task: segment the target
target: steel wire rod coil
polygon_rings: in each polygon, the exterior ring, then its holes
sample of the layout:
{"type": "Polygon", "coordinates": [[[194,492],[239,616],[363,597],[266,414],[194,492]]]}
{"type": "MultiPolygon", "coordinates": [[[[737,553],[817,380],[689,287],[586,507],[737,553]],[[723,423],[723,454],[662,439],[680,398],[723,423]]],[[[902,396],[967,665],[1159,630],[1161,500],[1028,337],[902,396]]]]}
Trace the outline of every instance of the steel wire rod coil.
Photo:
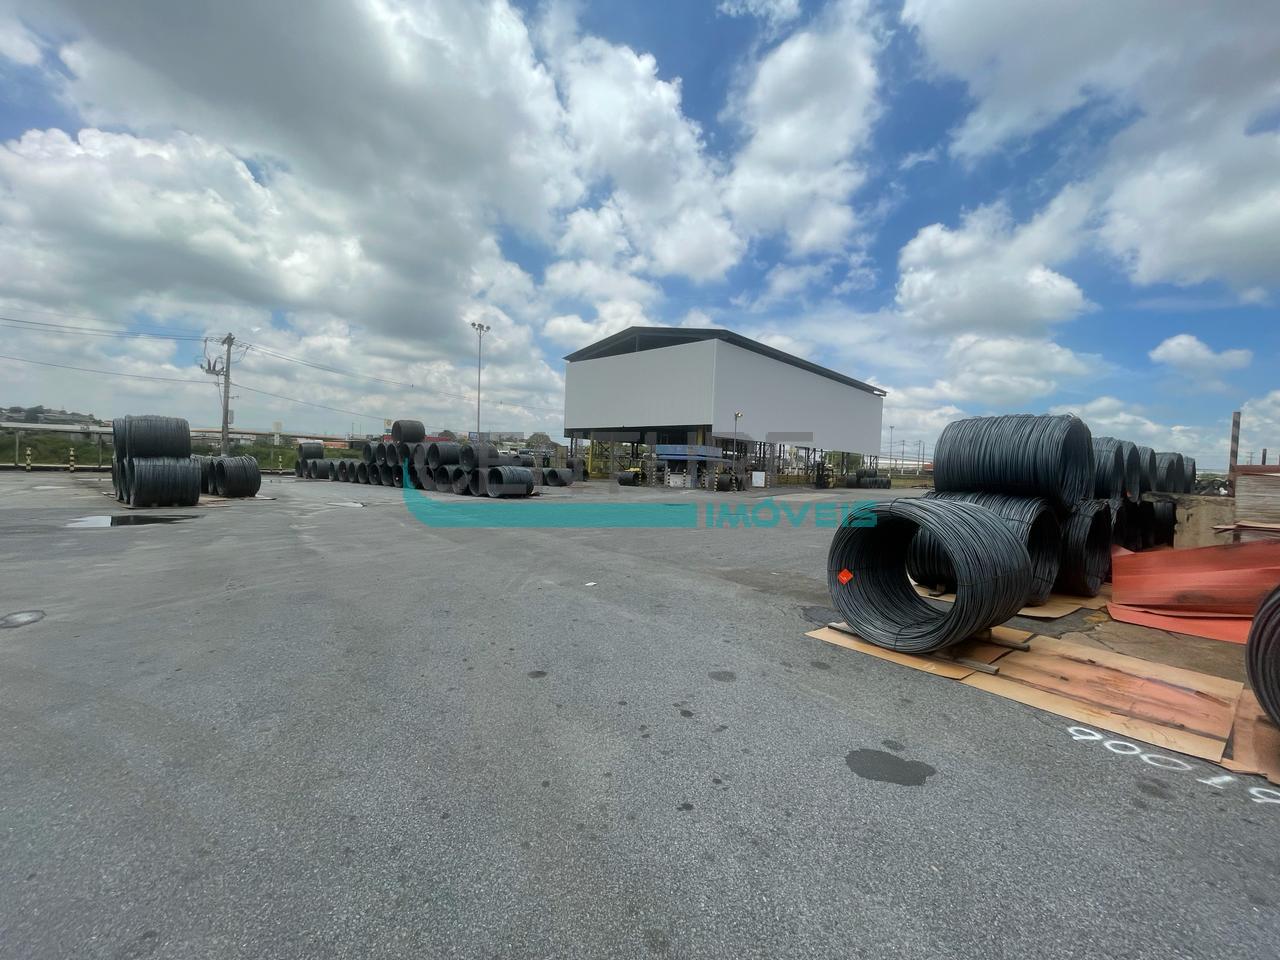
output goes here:
{"type": "Polygon", "coordinates": [[[337,469],[337,479],[342,482],[348,482],[350,478],[348,474],[348,461],[344,459],[338,462],[337,469]]]}
{"type": "Polygon", "coordinates": [[[1172,546],[1174,542],[1176,529],[1176,504],[1170,500],[1158,500],[1153,503],[1154,515],[1154,536],[1156,544],[1166,544],[1172,546]]]}
{"type": "Polygon", "coordinates": [[[425,428],[422,422],[414,420],[397,420],[392,423],[391,437],[397,443],[403,443],[412,444],[422,441],[426,434],[425,428]]]}
{"type": "MultiPolygon", "coordinates": [[[[925,499],[932,500],[974,503],[989,510],[1002,519],[1024,547],[1031,567],[1031,583],[1024,605],[1038,606],[1048,601],[1058,575],[1061,557],[1061,533],[1054,509],[1044,499],[1020,497],[999,494],[939,492],[933,491],[925,494],[925,499]]],[[[956,574],[946,550],[931,534],[922,529],[913,540],[908,555],[908,572],[918,583],[951,591],[956,587],[956,574]]]]}
{"type": "Polygon", "coordinates": [[[1090,431],[1083,421],[1071,415],[1039,416],[1021,414],[964,419],[947,424],[936,445],[934,465],[934,488],[942,492],[977,491],[1041,497],[1060,509],[1069,510],[1073,504],[1091,494],[1094,484],[1093,450],[1090,431]]]}
{"type": "Polygon", "coordinates": [[[219,496],[231,498],[244,498],[256,496],[261,486],[261,472],[257,459],[251,456],[229,456],[216,458],[213,467],[214,485],[219,496]]]}
{"type": "Polygon", "coordinates": [[[1255,615],[1246,645],[1245,658],[1249,684],[1263,709],[1274,724],[1280,727],[1280,588],[1276,588],[1264,599],[1255,615]]]}
{"type": "Polygon", "coordinates": [[[302,459],[295,460],[294,473],[295,477],[303,477],[305,474],[306,461],[302,459]]]}
{"type": "Polygon", "coordinates": [[[366,484],[370,484],[370,464],[361,460],[356,467],[356,474],[355,479],[357,483],[366,484]]]}
{"type": "Polygon", "coordinates": [[[486,471],[485,492],[490,498],[525,497],[532,495],[534,485],[533,469],[521,466],[509,465],[490,466],[486,471]]]}
{"type": "Polygon", "coordinates": [[[362,444],[361,453],[361,458],[364,463],[369,464],[374,462],[375,458],[375,444],[371,441],[366,441],[362,444]]]}
{"type": "MultiPolygon", "coordinates": [[[[566,486],[573,483],[574,477],[572,469],[567,467],[562,468],[552,467],[542,469],[542,477],[544,485],[557,486],[566,486]]],[[[526,466],[522,464],[519,466],[526,466]]]]}
{"type": "Polygon", "coordinates": [[[480,497],[488,496],[486,487],[488,467],[474,469],[470,472],[468,480],[469,493],[473,496],[480,497]]]}
{"type": "Polygon", "coordinates": [[[459,464],[468,471],[473,470],[480,466],[502,465],[503,461],[499,459],[499,453],[497,448],[494,444],[486,442],[473,443],[462,447],[459,453],[459,464]]]}
{"type": "Polygon", "coordinates": [[[327,468],[327,479],[335,483],[338,479],[338,461],[334,460],[326,460],[327,468]]]}
{"type": "Polygon", "coordinates": [[[449,492],[452,487],[453,471],[462,469],[455,464],[443,464],[433,469],[433,479],[438,490],[445,492],[449,492]]]}
{"type": "Polygon", "coordinates": [[[1142,473],[1141,460],[1138,446],[1129,441],[1121,439],[1119,442],[1124,463],[1124,496],[1132,503],[1136,503],[1140,500],[1142,489],[1141,483],[1142,473]]]}
{"type": "Polygon", "coordinates": [[[152,457],[136,458],[126,461],[129,497],[127,502],[134,507],[171,506],[193,506],[198,503],[200,495],[200,466],[189,457],[152,457]]]}
{"type": "Polygon", "coordinates": [[[323,443],[319,441],[300,441],[297,446],[297,458],[305,460],[323,459],[325,455],[325,449],[323,443]]]}
{"type": "Polygon", "coordinates": [[[201,455],[192,455],[191,459],[199,465],[201,473],[201,494],[212,494],[212,469],[215,458],[211,456],[201,455]]]}
{"type": "Polygon", "coordinates": [[[427,448],[427,462],[433,471],[443,466],[458,464],[461,456],[461,445],[454,442],[442,441],[429,444],[427,448]]]}
{"type": "MultiPolygon", "coordinates": [[[[189,458],[191,454],[191,440],[189,423],[186,419],[151,415],[124,417],[122,428],[124,444],[123,455],[124,459],[165,458],[189,458]]],[[[116,432],[116,426],[113,420],[113,438],[116,432]]]]}
{"type": "Polygon", "coordinates": [[[1147,446],[1138,445],[1136,449],[1138,453],[1140,469],[1140,494],[1152,491],[1155,487],[1157,471],[1155,450],[1147,446]]]}
{"type": "Polygon", "coordinates": [[[1184,462],[1181,454],[1173,452],[1157,452],[1155,456],[1156,464],[1156,471],[1153,490],[1157,492],[1172,493],[1180,493],[1185,492],[1186,483],[1184,462]]]}
{"type": "Polygon", "coordinates": [[[467,469],[461,466],[457,466],[453,472],[451,486],[452,490],[455,494],[464,495],[471,495],[470,477],[473,471],[467,469]]]}
{"type": "Polygon", "coordinates": [[[922,654],[944,648],[1012,618],[1023,605],[1030,589],[1031,569],[1027,552],[1005,521],[990,510],[972,503],[920,498],[902,498],[865,505],[835,532],[828,555],[828,582],[833,604],[857,636],[884,648],[922,654]],[[906,562],[911,542],[919,530],[927,530],[947,551],[957,576],[956,598],[952,604],[933,604],[916,593],[907,576],[906,562]]]}
{"type": "Polygon", "coordinates": [[[1184,471],[1186,486],[1184,492],[1191,493],[1195,492],[1198,481],[1196,465],[1195,459],[1191,457],[1184,457],[1184,471]]]}
{"type": "Polygon", "coordinates": [[[1110,568],[1111,522],[1109,505],[1106,500],[1081,500],[1068,517],[1062,527],[1062,556],[1056,588],[1061,592],[1079,596],[1096,597],[1110,568]]]}
{"type": "Polygon", "coordinates": [[[367,465],[367,477],[370,485],[383,485],[381,469],[383,465],[380,465],[375,462],[367,465]]]}
{"type": "Polygon", "coordinates": [[[1094,457],[1094,474],[1093,497],[1113,501],[1125,495],[1126,467],[1122,446],[1118,440],[1108,437],[1095,437],[1092,442],[1094,457]]]}
{"type": "Polygon", "coordinates": [[[383,444],[384,460],[387,465],[393,467],[398,467],[400,464],[400,451],[398,443],[392,442],[388,442],[383,444]]]}

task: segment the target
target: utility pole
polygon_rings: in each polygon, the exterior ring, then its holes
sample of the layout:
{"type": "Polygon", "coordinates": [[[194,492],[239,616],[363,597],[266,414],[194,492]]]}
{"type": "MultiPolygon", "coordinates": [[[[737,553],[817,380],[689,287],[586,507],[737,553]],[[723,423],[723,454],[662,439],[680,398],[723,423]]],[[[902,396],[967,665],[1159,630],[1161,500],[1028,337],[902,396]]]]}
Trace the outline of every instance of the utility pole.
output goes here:
{"type": "Polygon", "coordinates": [[[892,472],[893,450],[893,445],[894,425],[890,425],[890,441],[888,450],[889,458],[889,471],[892,472]]]}
{"type": "Polygon", "coordinates": [[[231,361],[232,346],[235,340],[233,334],[229,332],[221,342],[226,346],[223,372],[223,396],[221,434],[221,456],[229,456],[229,413],[231,361]]]}
{"type": "Polygon", "coordinates": [[[478,339],[477,362],[477,401],[476,426],[477,442],[480,438],[481,422],[481,381],[482,359],[482,342],[484,334],[492,330],[490,326],[474,321],[469,324],[477,333],[478,339]]]}

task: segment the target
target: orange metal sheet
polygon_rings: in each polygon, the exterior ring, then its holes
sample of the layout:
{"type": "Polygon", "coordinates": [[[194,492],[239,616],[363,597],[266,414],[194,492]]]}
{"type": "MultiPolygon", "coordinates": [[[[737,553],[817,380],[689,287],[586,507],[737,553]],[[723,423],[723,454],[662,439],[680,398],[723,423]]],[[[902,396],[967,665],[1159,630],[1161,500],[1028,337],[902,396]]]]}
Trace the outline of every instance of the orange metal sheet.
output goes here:
{"type": "Polygon", "coordinates": [[[1228,615],[1252,617],[1262,599],[1280,583],[1280,542],[1250,542],[1188,549],[1113,556],[1113,603],[1150,611],[1178,612],[1209,617],[1228,615]]]}
{"type": "Polygon", "coordinates": [[[1252,618],[1232,617],[1198,617],[1165,613],[1157,613],[1112,602],[1108,607],[1108,611],[1114,620],[1179,633],[1240,644],[1246,643],[1252,622],[1252,618]]]}

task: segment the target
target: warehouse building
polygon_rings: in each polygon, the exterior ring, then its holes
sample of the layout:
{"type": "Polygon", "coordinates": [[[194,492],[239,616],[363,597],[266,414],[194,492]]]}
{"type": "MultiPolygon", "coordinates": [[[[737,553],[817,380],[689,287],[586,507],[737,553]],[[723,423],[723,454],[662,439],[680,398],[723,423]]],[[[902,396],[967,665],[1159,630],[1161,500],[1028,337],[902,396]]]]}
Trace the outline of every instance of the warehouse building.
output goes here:
{"type": "Polygon", "coordinates": [[[565,436],[577,440],[644,444],[648,455],[675,462],[714,464],[718,459],[735,468],[776,474],[780,464],[792,464],[797,456],[811,464],[827,452],[873,455],[880,445],[884,390],[725,329],[697,328],[631,327],[566,356],[565,436]],[[683,459],[674,446],[689,446],[683,459]]]}

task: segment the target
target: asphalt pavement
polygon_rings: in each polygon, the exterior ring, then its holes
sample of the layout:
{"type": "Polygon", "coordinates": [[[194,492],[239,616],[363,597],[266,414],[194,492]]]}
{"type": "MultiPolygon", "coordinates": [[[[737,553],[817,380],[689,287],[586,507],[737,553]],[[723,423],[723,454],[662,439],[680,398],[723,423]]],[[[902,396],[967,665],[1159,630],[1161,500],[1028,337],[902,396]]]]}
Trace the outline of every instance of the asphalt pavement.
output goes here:
{"type": "MultiPolygon", "coordinates": [[[[0,632],[0,958],[726,957],[1069,958],[1276,958],[1280,946],[1280,793],[1193,758],[1171,769],[1050,715],[804,636],[829,615],[824,563],[831,530],[815,524],[813,505],[847,500],[855,491],[781,491],[792,514],[770,528],[478,528],[429,526],[396,489],[283,479],[263,485],[264,500],[130,514],[103,495],[100,477],[0,474],[0,616],[30,611],[0,632]],[[184,517],[181,521],[116,524],[88,517],[184,517]]],[[[613,490],[603,482],[556,493],[544,502],[633,502],[758,503],[758,496],[613,490]]]]}

